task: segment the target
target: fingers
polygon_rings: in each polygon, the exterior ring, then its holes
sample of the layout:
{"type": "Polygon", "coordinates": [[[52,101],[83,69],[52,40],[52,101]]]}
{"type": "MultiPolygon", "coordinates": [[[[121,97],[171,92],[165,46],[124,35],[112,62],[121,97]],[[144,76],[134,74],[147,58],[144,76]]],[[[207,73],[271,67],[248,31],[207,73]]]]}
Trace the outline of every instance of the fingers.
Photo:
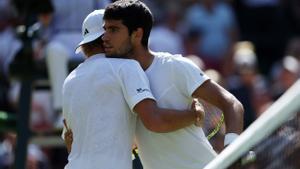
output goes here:
{"type": "Polygon", "coordinates": [[[65,119],[63,119],[63,123],[66,129],[69,130],[69,128],[68,127],[65,119]]]}
{"type": "Polygon", "coordinates": [[[72,131],[68,126],[65,119],[63,119],[63,123],[66,129],[66,131],[64,135],[65,139],[72,142],[73,140],[73,132],[72,131]]]}
{"type": "Polygon", "coordinates": [[[67,142],[68,142],[72,143],[73,139],[73,134],[71,130],[67,130],[64,135],[66,143],[67,142]]]}
{"type": "Polygon", "coordinates": [[[197,116],[195,124],[196,126],[201,127],[203,126],[204,122],[205,113],[203,105],[197,100],[195,98],[192,103],[192,107],[191,108],[195,111],[196,111],[197,116]]]}
{"type": "Polygon", "coordinates": [[[191,109],[196,111],[196,105],[198,101],[196,100],[198,99],[193,99],[191,106],[191,109]]]}

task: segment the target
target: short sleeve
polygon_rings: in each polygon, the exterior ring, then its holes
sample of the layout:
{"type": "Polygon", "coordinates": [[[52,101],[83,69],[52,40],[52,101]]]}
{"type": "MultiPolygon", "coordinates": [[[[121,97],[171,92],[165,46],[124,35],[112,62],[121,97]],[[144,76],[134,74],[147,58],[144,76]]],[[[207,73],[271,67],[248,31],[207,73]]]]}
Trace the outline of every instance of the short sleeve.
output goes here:
{"type": "Polygon", "coordinates": [[[151,99],[155,100],[151,92],[149,82],[144,71],[142,69],[138,62],[132,60],[128,60],[120,69],[119,74],[122,88],[125,99],[127,102],[131,110],[133,111],[134,106],[141,101],[145,99],[151,99]]]}
{"type": "Polygon", "coordinates": [[[178,56],[172,64],[173,64],[173,68],[172,73],[173,71],[173,77],[175,81],[178,85],[176,85],[178,89],[179,90],[189,97],[192,96],[193,92],[207,80],[210,78],[195,64],[190,60],[181,56],[180,57],[178,56]]]}

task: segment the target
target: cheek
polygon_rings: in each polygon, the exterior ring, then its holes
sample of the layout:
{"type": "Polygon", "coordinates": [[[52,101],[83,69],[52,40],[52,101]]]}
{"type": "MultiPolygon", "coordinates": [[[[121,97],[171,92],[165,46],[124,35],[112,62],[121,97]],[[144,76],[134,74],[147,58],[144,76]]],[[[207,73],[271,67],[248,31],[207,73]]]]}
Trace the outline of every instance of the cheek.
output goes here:
{"type": "Polygon", "coordinates": [[[121,36],[114,36],[116,37],[112,38],[113,40],[113,44],[116,44],[114,45],[119,47],[123,45],[121,44],[124,44],[126,41],[126,39],[121,36]]]}

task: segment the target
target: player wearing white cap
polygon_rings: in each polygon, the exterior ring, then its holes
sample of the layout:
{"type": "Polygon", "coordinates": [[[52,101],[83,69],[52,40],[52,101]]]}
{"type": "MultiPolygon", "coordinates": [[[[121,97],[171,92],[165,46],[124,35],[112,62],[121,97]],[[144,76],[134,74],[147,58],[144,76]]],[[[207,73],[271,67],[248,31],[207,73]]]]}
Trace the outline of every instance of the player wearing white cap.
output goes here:
{"type": "MultiPolygon", "coordinates": [[[[190,61],[180,56],[173,55],[166,53],[157,53],[151,52],[148,48],[148,40],[153,22],[153,18],[151,12],[145,4],[136,0],[119,0],[107,6],[104,15],[104,26],[105,32],[103,36],[104,48],[107,57],[120,56],[137,60],[145,71],[149,80],[152,91],[157,100],[158,105],[167,108],[184,109],[188,108],[194,98],[200,98],[220,108],[224,113],[227,132],[225,139],[225,144],[228,144],[234,140],[242,130],[243,122],[243,107],[239,101],[231,94],[223,88],[211,80],[195,65],[190,61]]],[[[213,159],[216,155],[206,138],[203,132],[202,128],[190,126],[172,132],[160,134],[147,130],[139,119],[137,126],[136,136],[140,155],[144,169],[197,169],[202,168],[213,159]]]]}
{"type": "Polygon", "coordinates": [[[137,61],[126,59],[107,58],[101,53],[103,52],[101,36],[103,32],[102,23],[103,10],[96,10],[88,15],[83,23],[82,30],[83,39],[76,50],[81,51],[86,55],[86,60],[70,73],[66,79],[63,86],[63,115],[65,119],[69,130],[73,131],[73,141],[70,153],[68,157],[68,163],[64,169],[94,169],[98,168],[109,169],[132,169],[131,154],[131,148],[135,131],[136,119],[136,114],[140,117],[147,128],[153,131],[160,132],[168,132],[195,123],[202,115],[201,111],[192,110],[180,111],[158,108],[150,90],[149,83],[147,78],[137,61]]]}

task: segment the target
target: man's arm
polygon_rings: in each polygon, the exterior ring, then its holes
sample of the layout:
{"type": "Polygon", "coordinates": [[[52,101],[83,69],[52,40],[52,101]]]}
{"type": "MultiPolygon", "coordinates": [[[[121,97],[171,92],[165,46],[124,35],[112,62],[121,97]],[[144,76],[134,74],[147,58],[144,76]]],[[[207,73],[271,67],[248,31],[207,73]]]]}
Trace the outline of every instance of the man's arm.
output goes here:
{"type": "Polygon", "coordinates": [[[235,133],[239,134],[242,132],[243,128],[243,116],[244,110],[242,105],[232,94],[216,83],[210,80],[207,80],[193,92],[192,96],[195,98],[200,98],[216,106],[222,110],[224,114],[225,118],[226,129],[226,133],[235,133]]]}
{"type": "Polygon", "coordinates": [[[159,108],[154,100],[150,99],[144,99],[136,105],[135,105],[133,109],[135,113],[136,112],[146,128],[152,131],[161,133],[174,131],[195,123],[199,124],[199,120],[200,121],[204,119],[204,112],[202,109],[198,109],[194,101],[191,108],[191,110],[176,110],[159,108]]]}

